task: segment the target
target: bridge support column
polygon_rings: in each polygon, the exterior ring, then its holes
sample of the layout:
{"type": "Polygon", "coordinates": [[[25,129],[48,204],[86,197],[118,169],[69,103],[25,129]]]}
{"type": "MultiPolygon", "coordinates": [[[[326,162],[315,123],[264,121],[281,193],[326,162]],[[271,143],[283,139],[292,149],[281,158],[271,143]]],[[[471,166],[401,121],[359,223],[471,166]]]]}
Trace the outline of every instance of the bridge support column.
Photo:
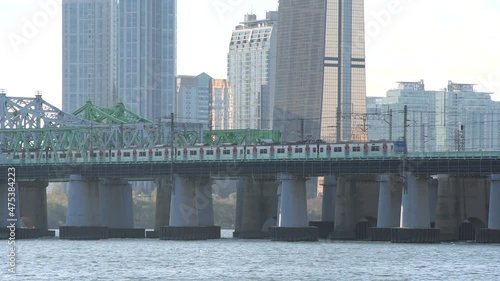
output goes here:
{"type": "Polygon", "coordinates": [[[369,228],[368,233],[368,240],[373,241],[391,241],[391,229],[399,226],[400,221],[402,188],[402,181],[398,175],[381,175],[378,177],[379,185],[379,193],[377,223],[377,227],[369,228]]]}
{"type": "Polygon", "coordinates": [[[489,208],[488,225],[488,229],[481,229],[477,241],[480,243],[500,243],[500,175],[492,175],[490,179],[490,199],[489,208]]]}
{"type": "Polygon", "coordinates": [[[20,189],[19,191],[20,184],[16,182],[13,186],[3,182],[0,186],[0,230],[0,239],[8,239],[11,235],[11,229],[16,231],[12,233],[13,236],[15,232],[15,238],[18,239],[19,237],[24,238],[33,238],[24,230],[26,230],[25,226],[21,217],[21,212],[22,202],[19,202],[20,196],[20,189]],[[10,210],[8,208],[9,198],[15,198],[16,201],[10,203],[15,203],[15,208],[10,210]],[[8,194],[15,194],[12,196],[8,194]]]}
{"type": "Polygon", "coordinates": [[[99,182],[97,179],[84,178],[80,175],[71,175],[70,178],[68,198],[68,206],[66,222],[66,226],[60,227],[60,239],[85,240],[95,240],[108,238],[108,227],[102,225],[102,220],[100,214],[100,205],[99,182]]]}
{"type": "Polygon", "coordinates": [[[197,208],[196,179],[184,177],[179,175],[174,175],[174,185],[172,190],[169,226],[162,226],[160,229],[160,234],[159,236],[161,240],[204,240],[213,238],[213,229],[205,226],[200,226],[199,221],[199,209],[197,208]]]}
{"type": "Polygon", "coordinates": [[[46,189],[48,182],[38,180],[37,181],[25,182],[19,182],[20,194],[20,198],[22,207],[20,212],[26,229],[23,229],[26,233],[25,237],[36,238],[43,236],[55,236],[55,231],[48,232],[47,209],[47,200],[46,189]]]}
{"type": "Polygon", "coordinates": [[[435,228],[436,222],[437,203],[438,185],[438,180],[434,178],[429,178],[428,183],[429,203],[429,208],[430,224],[431,228],[435,228]]]}
{"type": "Polygon", "coordinates": [[[212,186],[213,182],[211,178],[197,178],[195,181],[195,206],[198,212],[198,225],[207,229],[208,231],[207,235],[207,239],[217,239],[221,238],[220,230],[221,230],[220,226],[214,226],[214,218],[212,186]]]}
{"type": "Polygon", "coordinates": [[[330,176],[325,176],[323,182],[322,212],[322,216],[321,221],[315,222],[311,221],[308,225],[318,227],[319,231],[319,238],[327,238],[334,231],[334,227],[336,202],[337,182],[337,175],[332,175],[330,176]]]}
{"type": "Polygon", "coordinates": [[[437,176],[438,184],[437,206],[436,211],[436,228],[441,229],[441,240],[444,241],[450,242],[459,240],[459,227],[465,216],[463,206],[464,205],[463,198],[463,194],[460,181],[461,179],[452,175],[440,174],[437,176]]]}
{"type": "Polygon", "coordinates": [[[278,197],[277,193],[278,185],[274,177],[255,178],[249,177],[240,177],[237,183],[237,198],[236,215],[235,230],[232,236],[243,239],[260,239],[269,237],[269,228],[276,225],[277,212],[278,206],[278,197]]]}
{"type": "Polygon", "coordinates": [[[159,238],[160,228],[169,225],[170,217],[171,199],[173,182],[170,177],[163,177],[156,179],[156,195],[155,222],[155,226],[153,231],[146,231],[146,238],[159,238]]]}
{"type": "Polygon", "coordinates": [[[107,226],[109,231],[109,238],[145,238],[145,229],[134,229],[133,216],[133,210],[132,187],[127,181],[120,179],[106,179],[100,182],[100,202],[101,216],[103,225],[107,226]]]}
{"type": "Polygon", "coordinates": [[[270,236],[273,241],[317,241],[319,237],[318,227],[308,227],[307,210],[307,206],[305,178],[293,176],[292,174],[286,173],[278,174],[278,180],[280,184],[278,223],[278,226],[272,227],[270,229],[270,236]]]}
{"type": "Polygon", "coordinates": [[[376,226],[376,220],[378,205],[378,189],[379,184],[376,180],[376,176],[365,174],[359,174],[357,175],[339,175],[337,183],[337,195],[335,217],[335,227],[334,231],[330,236],[331,239],[338,240],[366,240],[368,237],[368,228],[376,226]]]}
{"type": "Polygon", "coordinates": [[[440,243],[440,229],[430,229],[429,198],[428,182],[429,177],[425,175],[416,175],[408,174],[406,177],[406,183],[403,187],[400,228],[393,228],[391,232],[391,241],[394,243],[440,243]]]}

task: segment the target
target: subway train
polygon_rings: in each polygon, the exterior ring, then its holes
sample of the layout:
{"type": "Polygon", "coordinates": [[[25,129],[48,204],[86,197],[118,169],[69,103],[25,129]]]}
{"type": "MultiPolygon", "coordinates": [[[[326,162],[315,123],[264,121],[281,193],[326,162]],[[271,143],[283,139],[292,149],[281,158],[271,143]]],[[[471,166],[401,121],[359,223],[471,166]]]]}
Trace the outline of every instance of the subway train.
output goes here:
{"type": "Polygon", "coordinates": [[[145,162],[150,161],[157,162],[174,160],[179,162],[186,161],[257,160],[290,159],[321,159],[344,158],[373,158],[394,157],[404,152],[404,142],[373,141],[375,142],[349,142],[332,144],[328,143],[290,144],[252,145],[233,145],[229,144],[218,146],[206,146],[200,145],[192,147],[177,147],[173,149],[167,146],[157,146],[153,148],[130,148],[105,150],[97,149],[83,153],[79,151],[54,152],[50,151],[37,151],[13,153],[2,152],[2,162],[7,163],[54,163],[105,162],[145,162]]]}

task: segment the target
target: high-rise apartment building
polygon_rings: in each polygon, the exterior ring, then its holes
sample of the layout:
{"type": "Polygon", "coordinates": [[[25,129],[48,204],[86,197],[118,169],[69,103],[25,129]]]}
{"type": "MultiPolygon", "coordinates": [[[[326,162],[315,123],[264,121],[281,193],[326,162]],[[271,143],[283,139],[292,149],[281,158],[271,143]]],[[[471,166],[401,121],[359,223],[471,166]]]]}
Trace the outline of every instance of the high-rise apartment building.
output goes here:
{"type": "Polygon", "coordinates": [[[228,81],[225,79],[212,79],[210,87],[210,118],[211,120],[209,125],[212,130],[226,130],[233,129],[233,97],[231,88],[228,81]]]}
{"type": "Polygon", "coordinates": [[[84,105],[88,99],[98,106],[111,107],[118,101],[122,101],[129,109],[143,117],[150,119],[164,118],[175,112],[176,106],[176,0],[63,0],[63,111],[72,112],[84,105]]]}
{"type": "Polygon", "coordinates": [[[230,42],[228,58],[228,79],[231,86],[234,99],[233,104],[234,113],[233,120],[233,128],[238,129],[271,129],[272,125],[272,119],[275,73],[276,37],[276,28],[278,17],[278,13],[274,11],[266,13],[266,19],[262,20],[257,20],[256,16],[252,14],[245,15],[245,21],[236,27],[232,34],[230,42]]]}
{"type": "Polygon", "coordinates": [[[364,0],[279,0],[279,18],[276,75],[276,86],[274,108],[274,129],[282,131],[284,140],[294,141],[304,139],[332,141],[365,140],[367,136],[362,118],[356,118],[366,113],[366,94],[364,24],[364,0]]]}
{"type": "Polygon", "coordinates": [[[62,110],[66,112],[71,113],[83,106],[89,99],[96,105],[104,107],[111,107],[117,102],[117,78],[116,74],[117,60],[117,47],[116,43],[117,29],[117,0],[63,0],[63,83],[62,110]]]}
{"type": "Polygon", "coordinates": [[[183,123],[197,123],[202,124],[205,128],[208,128],[209,120],[209,106],[211,77],[207,73],[202,73],[196,76],[191,76],[181,75],[177,77],[177,110],[176,121],[183,123]]]}
{"type": "Polygon", "coordinates": [[[151,119],[168,118],[171,113],[175,113],[176,81],[176,0],[120,0],[119,7],[119,39],[118,44],[119,54],[118,58],[119,68],[118,74],[119,88],[118,98],[130,109],[141,116],[151,119]]]}
{"type": "Polygon", "coordinates": [[[495,150],[500,149],[500,130],[497,125],[500,121],[500,103],[491,100],[491,93],[479,92],[474,89],[474,85],[449,82],[447,87],[441,90],[426,90],[424,80],[417,82],[399,82],[397,88],[387,91],[387,96],[382,98],[367,98],[369,115],[368,125],[369,139],[374,140],[402,140],[406,129],[406,138],[408,152],[456,151],[495,150]],[[407,109],[407,120],[405,126],[404,111],[405,105],[407,109]]]}

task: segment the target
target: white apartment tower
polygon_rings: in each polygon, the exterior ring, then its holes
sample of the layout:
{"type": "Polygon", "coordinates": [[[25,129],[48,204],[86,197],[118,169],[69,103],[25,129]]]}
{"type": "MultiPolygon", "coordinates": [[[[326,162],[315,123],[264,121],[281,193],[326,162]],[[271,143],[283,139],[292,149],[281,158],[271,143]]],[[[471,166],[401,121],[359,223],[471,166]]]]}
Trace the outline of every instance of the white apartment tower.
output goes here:
{"type": "Polygon", "coordinates": [[[229,47],[228,60],[228,80],[231,86],[233,95],[233,129],[272,129],[272,124],[275,74],[276,40],[276,29],[278,17],[278,12],[271,11],[266,13],[266,19],[262,20],[257,20],[256,16],[252,14],[245,15],[245,21],[236,27],[232,34],[229,47]]]}

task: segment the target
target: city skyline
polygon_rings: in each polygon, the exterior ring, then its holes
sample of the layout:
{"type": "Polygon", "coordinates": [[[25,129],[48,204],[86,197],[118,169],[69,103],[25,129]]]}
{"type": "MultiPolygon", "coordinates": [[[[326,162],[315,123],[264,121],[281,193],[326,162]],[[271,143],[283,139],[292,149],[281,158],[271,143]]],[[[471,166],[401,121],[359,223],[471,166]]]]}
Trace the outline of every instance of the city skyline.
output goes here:
{"type": "MultiPolygon", "coordinates": [[[[444,0],[437,3],[429,1],[392,1],[374,0],[365,2],[367,81],[367,96],[384,96],[386,91],[393,87],[395,81],[415,81],[424,78],[429,88],[440,88],[443,81],[450,80],[476,84],[479,91],[496,92],[492,99],[500,100],[500,53],[496,52],[500,47],[500,39],[491,35],[492,27],[500,25],[500,3],[490,0],[476,1],[472,4],[466,1],[456,1],[444,0]],[[421,24],[421,18],[425,14],[425,24],[421,24]],[[452,2],[453,9],[449,8],[452,2]]],[[[39,2],[49,3],[53,1],[21,1],[6,0],[0,3],[0,32],[4,39],[0,45],[1,61],[9,67],[0,70],[0,88],[5,88],[9,96],[33,96],[36,90],[41,90],[48,101],[60,107],[62,103],[61,6],[44,9],[39,2]],[[22,31],[31,23],[33,31],[25,37],[22,31]],[[32,24],[35,16],[39,17],[37,25],[32,24]]],[[[225,78],[228,47],[228,37],[231,31],[241,20],[241,16],[252,11],[261,19],[266,10],[276,10],[277,1],[208,1],[185,0],[179,2],[178,70],[177,75],[193,75],[204,72],[216,78],[225,78]],[[201,51],[199,42],[208,40],[214,43],[207,52],[201,51]],[[200,19],[193,24],[192,17],[200,19]]]]}

